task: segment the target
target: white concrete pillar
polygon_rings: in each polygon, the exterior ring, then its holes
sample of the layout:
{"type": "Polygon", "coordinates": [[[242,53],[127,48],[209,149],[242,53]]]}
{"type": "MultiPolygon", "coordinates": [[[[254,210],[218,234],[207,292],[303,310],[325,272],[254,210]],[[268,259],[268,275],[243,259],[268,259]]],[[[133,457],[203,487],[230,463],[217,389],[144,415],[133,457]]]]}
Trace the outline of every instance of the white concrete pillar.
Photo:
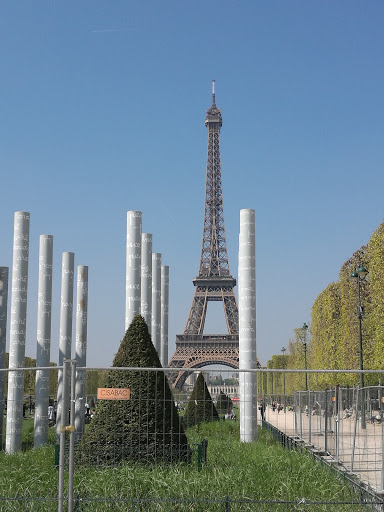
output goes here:
{"type": "Polygon", "coordinates": [[[135,316],[140,313],[141,295],[140,286],[141,288],[141,247],[142,225],[142,212],[138,211],[127,211],[127,229],[126,252],[126,300],[125,323],[125,331],[127,330],[135,316]]]}
{"type": "MultiPolygon", "coordinates": [[[[256,369],[257,365],[256,344],[256,288],[255,265],[255,211],[250,209],[242,209],[240,214],[239,256],[238,275],[239,319],[239,369],[244,370],[256,369]]],[[[256,440],[257,434],[257,384],[256,373],[241,372],[239,376],[240,392],[240,441],[247,442],[256,440]]]]}
{"type": "Polygon", "coordinates": [[[76,357],[75,355],[77,369],[76,374],[75,399],[75,441],[79,441],[84,433],[85,423],[85,403],[86,399],[85,392],[85,386],[86,370],[78,369],[86,366],[87,344],[87,323],[88,301],[88,266],[79,265],[77,272],[77,296],[76,319],[76,343],[75,347],[76,357]]]}
{"type": "MultiPolygon", "coordinates": [[[[7,322],[8,285],[9,267],[0,267],[0,368],[5,369],[6,340],[7,322]]],[[[4,393],[5,373],[0,371],[0,447],[3,447],[3,433],[4,393]]]]}
{"type": "MultiPolygon", "coordinates": [[[[27,316],[28,261],[29,257],[29,239],[30,213],[18,211],[14,216],[14,234],[12,280],[10,332],[9,369],[23,368],[25,363],[26,322],[27,316]]],[[[7,417],[6,430],[6,453],[14,453],[21,450],[22,442],[23,405],[24,385],[24,371],[9,371],[8,378],[7,417]]]]}
{"type": "Polygon", "coordinates": [[[160,347],[161,325],[161,253],[152,253],[152,307],[151,334],[152,342],[160,358],[160,347]]]}
{"type": "MultiPolygon", "coordinates": [[[[64,359],[71,359],[71,353],[73,316],[73,298],[74,276],[74,253],[70,252],[64,252],[62,256],[62,269],[61,292],[60,325],[59,350],[59,366],[63,366],[64,359]]],[[[67,379],[68,385],[65,395],[67,398],[64,404],[63,395],[63,371],[59,369],[58,374],[57,411],[56,425],[57,431],[57,440],[60,436],[61,426],[67,424],[70,403],[69,399],[70,395],[70,378],[67,379]],[[65,418],[62,416],[65,414],[65,418]]]]}
{"type": "Polygon", "coordinates": [[[168,322],[169,300],[169,266],[161,265],[161,332],[160,355],[160,361],[163,368],[168,366],[168,322]]]}
{"type": "Polygon", "coordinates": [[[152,234],[142,233],[141,262],[141,313],[148,327],[149,333],[151,333],[152,302],[152,234]]]}
{"type": "MultiPolygon", "coordinates": [[[[52,287],[53,238],[53,235],[40,235],[39,256],[38,300],[37,323],[37,344],[36,367],[48,367],[50,363],[51,329],[52,287]]],[[[49,390],[50,370],[36,370],[35,401],[34,436],[34,446],[38,447],[48,442],[48,420],[49,390]]]]}

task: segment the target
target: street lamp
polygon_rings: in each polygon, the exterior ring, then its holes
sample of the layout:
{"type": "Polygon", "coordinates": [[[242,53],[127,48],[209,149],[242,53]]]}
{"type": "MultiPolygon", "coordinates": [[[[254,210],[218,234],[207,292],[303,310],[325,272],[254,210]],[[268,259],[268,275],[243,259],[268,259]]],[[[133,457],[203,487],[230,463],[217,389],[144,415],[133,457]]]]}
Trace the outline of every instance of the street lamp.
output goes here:
{"type": "Polygon", "coordinates": [[[365,412],[365,406],[363,392],[364,385],[363,364],[363,356],[362,333],[362,321],[364,313],[364,309],[361,304],[361,281],[365,279],[366,275],[368,274],[368,270],[363,266],[361,266],[351,273],[351,278],[356,279],[357,283],[358,297],[358,305],[357,309],[359,324],[359,346],[360,368],[361,371],[360,376],[361,400],[361,428],[366,429],[365,412]]]}

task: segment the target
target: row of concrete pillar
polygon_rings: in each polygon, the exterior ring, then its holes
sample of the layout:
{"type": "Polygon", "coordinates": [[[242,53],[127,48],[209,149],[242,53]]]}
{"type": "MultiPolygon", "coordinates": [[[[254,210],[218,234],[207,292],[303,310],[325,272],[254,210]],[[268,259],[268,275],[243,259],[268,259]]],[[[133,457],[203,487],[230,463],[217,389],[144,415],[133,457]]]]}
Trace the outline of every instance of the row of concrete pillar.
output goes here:
{"type": "MultiPolygon", "coordinates": [[[[140,313],[144,316],[162,364],[166,366],[168,361],[169,266],[161,265],[161,254],[152,252],[152,235],[141,232],[142,213],[130,210],[127,214],[127,255],[125,328],[127,329],[134,316],[140,313]]],[[[6,452],[11,453],[21,450],[24,389],[24,372],[16,369],[24,367],[25,363],[30,215],[28,212],[16,212],[14,219],[14,235],[11,298],[10,335],[6,434],[6,452]]],[[[37,331],[36,381],[35,394],[34,442],[36,447],[46,444],[48,437],[49,376],[51,338],[53,235],[40,235],[39,264],[37,331]]],[[[75,397],[75,437],[80,438],[84,430],[85,372],[87,347],[88,267],[81,265],[77,267],[77,288],[75,357],[77,369],[75,397]]],[[[59,367],[63,366],[64,360],[72,358],[73,303],[75,270],[74,265],[74,253],[65,252],[62,256],[59,356],[59,367]]],[[[5,367],[8,285],[9,267],[0,267],[0,369],[5,367]]],[[[59,436],[64,414],[69,411],[69,398],[63,404],[63,396],[70,396],[69,390],[63,394],[63,370],[58,370],[58,380],[56,429],[59,436]]],[[[0,447],[2,442],[3,403],[5,375],[0,371],[0,447]]]]}
{"type": "Polygon", "coordinates": [[[127,211],[127,239],[126,262],[126,294],[125,329],[127,330],[134,317],[138,314],[142,315],[147,324],[153,344],[157,351],[163,368],[168,365],[168,320],[169,298],[169,266],[161,264],[162,253],[152,252],[152,234],[142,232],[142,211],[127,211]]]}
{"type": "MultiPolygon", "coordinates": [[[[14,230],[9,341],[9,362],[6,431],[5,449],[9,453],[20,451],[22,446],[22,432],[24,389],[24,376],[25,356],[27,312],[30,213],[26,212],[16,212],[14,218],[14,230]]],[[[35,388],[34,444],[36,448],[48,442],[49,373],[51,348],[52,275],[53,263],[53,235],[40,235],[39,250],[38,302],[37,313],[37,347],[35,388]]],[[[72,355],[72,331],[74,272],[74,254],[66,251],[62,256],[62,271],[59,352],[59,366],[63,364],[64,359],[70,359],[72,355]]],[[[88,267],[80,264],[77,268],[76,344],[75,349],[75,358],[78,366],[86,366],[88,285],[88,267]]],[[[0,267],[0,368],[5,368],[6,335],[7,329],[7,307],[9,267],[0,267]]],[[[63,412],[69,409],[69,404],[61,403],[63,372],[59,369],[57,404],[57,424],[60,425],[63,412]]],[[[4,372],[0,372],[0,433],[2,441],[4,382],[4,372]]],[[[85,397],[85,381],[79,377],[75,395],[81,400],[85,397]]],[[[79,408],[75,420],[76,431],[80,433],[84,428],[84,416],[79,408]]]]}
{"type": "MultiPolygon", "coordinates": [[[[128,211],[127,217],[126,302],[125,326],[127,330],[135,314],[142,314],[146,321],[163,367],[167,366],[168,358],[169,267],[161,264],[161,253],[152,253],[152,235],[142,232],[142,213],[137,211],[128,211]]],[[[20,450],[23,414],[24,372],[16,369],[24,367],[25,359],[30,215],[26,212],[15,212],[12,280],[9,365],[6,437],[6,452],[12,453],[20,450]]],[[[49,371],[51,330],[52,274],[53,237],[49,235],[40,236],[37,342],[36,384],[35,447],[47,442],[48,428],[49,371]]],[[[254,210],[240,210],[239,260],[239,366],[241,370],[256,369],[256,304],[255,281],[255,227],[254,210]]],[[[73,304],[74,253],[63,253],[60,322],[59,365],[71,357],[73,304]]],[[[257,419],[256,373],[242,373],[240,380],[240,435],[243,442],[255,439],[257,419]]],[[[79,265],[77,281],[76,338],[75,356],[79,367],[86,366],[88,282],[88,267],[79,265]]],[[[4,368],[5,364],[8,282],[8,267],[0,267],[0,368],[4,368]]],[[[81,399],[85,398],[85,374],[78,370],[76,393],[78,407],[75,422],[76,431],[80,434],[84,429],[81,399]]],[[[69,411],[69,404],[63,404],[61,399],[63,375],[59,371],[57,423],[60,428],[63,411],[69,411]]],[[[4,373],[0,372],[0,408],[3,406],[4,382],[4,373]]],[[[3,412],[0,409],[0,420],[2,424],[3,412]]]]}
{"type": "MultiPolygon", "coordinates": [[[[152,252],[152,235],[142,232],[142,213],[138,211],[128,211],[127,216],[127,249],[126,272],[126,305],[125,326],[126,330],[136,314],[141,314],[146,321],[151,334],[153,343],[159,355],[162,366],[166,367],[168,363],[168,305],[169,283],[169,268],[161,264],[161,254],[152,252]]],[[[251,209],[242,209],[240,216],[238,283],[239,311],[239,369],[244,370],[253,370],[257,368],[256,340],[256,283],[255,260],[255,211],[251,209]]],[[[240,372],[239,386],[240,390],[240,439],[244,442],[249,442],[256,439],[257,427],[257,388],[256,373],[251,371],[240,372]]]]}

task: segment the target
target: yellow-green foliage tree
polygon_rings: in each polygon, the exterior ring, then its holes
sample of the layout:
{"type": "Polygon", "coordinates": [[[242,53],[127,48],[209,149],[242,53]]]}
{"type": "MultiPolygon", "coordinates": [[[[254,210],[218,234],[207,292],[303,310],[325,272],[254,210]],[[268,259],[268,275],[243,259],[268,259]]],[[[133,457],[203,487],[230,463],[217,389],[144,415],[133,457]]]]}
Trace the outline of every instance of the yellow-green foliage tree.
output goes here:
{"type": "MultiPolygon", "coordinates": [[[[274,392],[274,385],[273,374],[272,372],[268,372],[267,374],[266,385],[266,390],[267,394],[273,394],[274,392]]],[[[267,369],[272,369],[273,367],[273,362],[272,360],[268,360],[267,363],[267,369]]]]}
{"type": "MultiPolygon", "coordinates": [[[[301,351],[296,340],[290,338],[288,345],[287,368],[290,369],[303,368],[304,363],[303,361],[301,367],[299,361],[301,358],[301,351]]],[[[293,373],[288,373],[286,376],[286,394],[292,394],[293,391],[299,389],[304,389],[300,386],[296,386],[296,381],[298,381],[298,375],[293,373]]]]}
{"type": "Polygon", "coordinates": [[[257,374],[257,393],[259,397],[260,397],[267,393],[267,380],[268,376],[267,372],[261,372],[257,374]]]}
{"type": "MultiPolygon", "coordinates": [[[[284,390],[284,386],[283,373],[275,372],[271,374],[274,384],[274,395],[283,395],[284,390]]],[[[272,355],[272,367],[275,369],[282,369],[286,367],[286,360],[287,356],[279,355],[272,355]]]]}
{"type": "MultiPolygon", "coordinates": [[[[312,337],[311,344],[311,368],[336,369],[342,367],[342,359],[340,350],[341,344],[340,319],[341,317],[341,306],[340,287],[339,283],[331,283],[326,289],[322,291],[316,299],[312,309],[312,316],[311,333],[312,337]]],[[[322,388],[330,384],[333,379],[330,374],[323,374],[311,378],[316,380],[316,384],[322,388]]]]}
{"type": "MultiPolygon", "coordinates": [[[[287,358],[284,364],[287,369],[305,369],[303,340],[307,343],[307,369],[360,370],[360,359],[357,279],[351,278],[351,274],[363,265],[369,272],[365,279],[360,280],[360,297],[364,312],[362,323],[363,365],[365,370],[384,369],[384,222],[382,222],[371,237],[368,243],[356,251],[341,267],[338,281],[329,284],[318,296],[312,306],[310,336],[304,340],[303,336],[307,334],[302,328],[294,328],[295,338],[289,341],[287,358]]],[[[313,390],[340,384],[347,386],[358,384],[360,380],[358,374],[349,374],[341,371],[336,374],[308,374],[308,387],[313,390]]],[[[305,372],[298,374],[286,374],[286,394],[305,389],[305,372]]],[[[271,374],[266,377],[267,394],[279,393],[281,388],[281,373],[271,374]]],[[[267,368],[282,368],[281,356],[275,355],[267,364],[267,368]]],[[[378,384],[380,375],[367,374],[364,378],[365,384],[378,384]]]]}
{"type": "MultiPolygon", "coordinates": [[[[35,395],[35,387],[36,371],[32,370],[26,370],[24,374],[24,395],[35,395]]],[[[49,395],[54,397],[57,393],[58,372],[55,368],[57,363],[50,362],[50,365],[53,369],[49,373],[49,395]]],[[[24,366],[26,368],[32,368],[36,367],[36,359],[27,356],[25,357],[24,366]]],[[[8,368],[9,364],[9,353],[6,353],[5,360],[5,368],[8,368]]],[[[7,396],[7,391],[8,377],[5,378],[4,396],[7,396]]]]}
{"type": "MultiPolygon", "coordinates": [[[[384,222],[382,222],[371,238],[368,245],[367,252],[368,259],[367,266],[369,273],[370,302],[367,308],[367,318],[364,324],[368,331],[370,336],[369,351],[370,358],[366,360],[369,368],[374,369],[384,369],[384,222]]],[[[364,342],[368,341],[365,335],[364,342]]]]}
{"type": "MultiPolygon", "coordinates": [[[[354,253],[351,258],[344,263],[339,274],[339,279],[341,294],[341,309],[340,328],[341,332],[340,355],[341,368],[350,369],[359,368],[359,343],[358,318],[357,311],[358,301],[357,284],[356,279],[351,279],[351,273],[361,266],[368,266],[366,254],[366,247],[364,246],[354,253]]],[[[366,307],[368,303],[369,287],[369,281],[361,281],[361,299],[366,307]]]]}
{"type": "MultiPolygon", "coordinates": [[[[295,339],[290,339],[288,346],[289,355],[288,356],[288,368],[293,369],[299,369],[303,370],[305,367],[305,352],[303,342],[307,343],[306,355],[307,357],[307,368],[311,368],[310,360],[311,362],[311,343],[307,331],[302,328],[294,328],[295,339]]],[[[305,390],[305,373],[293,373],[286,376],[286,391],[290,393],[295,390],[305,390]]]]}
{"type": "MultiPolygon", "coordinates": [[[[363,353],[363,363],[364,369],[384,369],[384,221],[373,234],[367,245],[363,246],[352,255],[343,265],[339,273],[339,282],[330,284],[319,294],[312,308],[311,340],[311,368],[326,369],[360,369],[358,302],[358,288],[357,279],[351,278],[351,273],[363,265],[369,272],[368,276],[360,281],[360,297],[364,312],[362,323],[363,353]]],[[[336,376],[324,376],[320,384],[332,385],[336,382],[344,385],[358,383],[359,379],[358,375],[352,376],[341,373],[336,376]]],[[[378,382],[379,376],[366,375],[365,382],[373,384],[378,382]]]]}

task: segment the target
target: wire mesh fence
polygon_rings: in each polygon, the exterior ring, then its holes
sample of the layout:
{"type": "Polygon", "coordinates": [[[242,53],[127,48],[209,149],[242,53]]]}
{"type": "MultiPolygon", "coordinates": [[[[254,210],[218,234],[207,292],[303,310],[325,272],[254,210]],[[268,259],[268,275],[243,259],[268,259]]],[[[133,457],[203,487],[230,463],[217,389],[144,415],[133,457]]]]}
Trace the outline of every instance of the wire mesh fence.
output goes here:
{"type": "MultiPolygon", "coordinates": [[[[55,396],[49,388],[49,409],[44,420],[48,429],[47,443],[34,449],[36,427],[33,388],[25,392],[22,426],[22,449],[16,453],[0,453],[0,510],[101,510],[105,511],[148,510],[212,511],[217,510],[384,510],[380,492],[383,475],[383,425],[381,418],[383,389],[380,385],[367,387],[363,393],[354,385],[303,391],[278,386],[275,374],[275,394],[267,393],[265,387],[268,371],[258,371],[258,395],[253,398],[259,403],[258,418],[259,426],[257,443],[240,442],[239,371],[222,369],[208,372],[191,369],[183,390],[171,389],[168,369],[113,368],[109,369],[86,369],[84,396],[77,396],[73,384],[69,410],[63,416],[63,426],[55,424],[58,405],[55,396]],[[366,417],[365,429],[361,425],[362,410],[366,417]],[[285,450],[291,442],[296,450],[285,450]],[[261,415],[269,432],[262,428],[261,415]],[[60,485],[60,466],[63,480],[60,485]]],[[[2,449],[10,432],[5,420],[7,409],[4,402],[2,449]]]]}
{"type": "Polygon", "coordinates": [[[279,406],[273,407],[275,400],[273,396],[266,399],[268,403],[265,416],[267,421],[275,426],[280,430],[294,438],[301,440],[312,453],[319,454],[327,461],[336,465],[339,469],[355,475],[363,482],[378,492],[382,492],[384,488],[384,470],[383,461],[384,439],[383,402],[384,390],[383,386],[368,386],[361,390],[357,387],[343,387],[338,385],[330,389],[314,391],[295,391],[290,399],[291,404],[280,414],[279,406]]]}
{"type": "MultiPolygon", "coordinates": [[[[221,499],[144,499],[106,498],[75,498],[73,505],[74,512],[92,511],[99,512],[175,511],[180,512],[229,512],[272,511],[279,512],[292,511],[315,512],[320,511],[343,512],[367,510],[382,510],[379,503],[364,504],[355,502],[311,501],[303,499],[296,501],[259,500],[245,499],[232,499],[228,496],[221,499]]],[[[19,498],[0,498],[0,509],[9,512],[50,512],[57,509],[57,498],[19,498]]],[[[68,501],[64,500],[64,506],[67,510],[68,501]]]]}

